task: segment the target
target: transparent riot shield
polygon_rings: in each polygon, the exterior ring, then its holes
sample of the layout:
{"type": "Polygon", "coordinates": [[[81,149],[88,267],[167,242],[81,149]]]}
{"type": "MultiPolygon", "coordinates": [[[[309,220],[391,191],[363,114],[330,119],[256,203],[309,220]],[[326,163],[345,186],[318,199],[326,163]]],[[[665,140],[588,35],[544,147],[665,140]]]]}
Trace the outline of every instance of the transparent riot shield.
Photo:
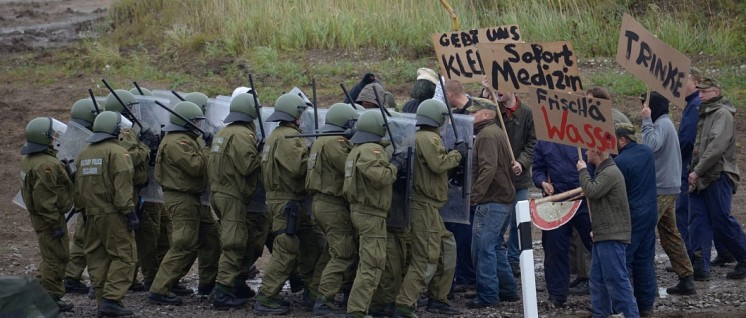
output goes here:
{"type": "MultiPolygon", "coordinates": [[[[169,99],[170,101],[171,108],[177,104],[177,103],[182,101],[177,97],[169,90],[152,90],[152,92],[155,97],[169,99]]],[[[185,92],[177,92],[180,96],[184,97],[184,96],[189,93],[185,92]]]]}
{"type": "Polygon", "coordinates": [[[415,146],[416,121],[414,116],[403,115],[394,117],[389,117],[388,120],[392,136],[384,138],[392,140],[395,145],[397,150],[406,153],[406,168],[398,172],[397,178],[393,186],[393,195],[391,207],[391,212],[387,220],[387,226],[393,228],[404,230],[410,226],[410,221],[411,217],[410,210],[414,163],[413,157],[415,146]]]}
{"type": "Polygon", "coordinates": [[[138,119],[143,126],[143,131],[152,133],[155,135],[160,136],[162,127],[169,123],[170,113],[154,103],[157,101],[166,106],[172,108],[171,100],[165,98],[149,96],[144,96],[136,95],[139,104],[132,108],[134,112],[139,113],[138,119]]]}
{"type": "MultiPolygon", "coordinates": [[[[299,127],[303,134],[307,134],[316,133],[317,129],[314,116],[316,111],[313,108],[309,107],[301,114],[301,122],[299,127]]],[[[325,123],[325,119],[328,109],[318,109],[318,128],[324,127],[325,123]]],[[[312,145],[316,138],[312,137],[307,137],[306,140],[309,147],[312,145]]]]}
{"type": "MultiPolygon", "coordinates": [[[[453,114],[456,128],[460,139],[466,143],[468,148],[467,157],[462,159],[460,166],[456,168],[450,176],[449,181],[448,200],[444,206],[440,209],[441,216],[444,222],[469,224],[470,208],[471,174],[471,160],[473,152],[473,117],[469,115],[465,115],[453,114]]],[[[453,149],[456,139],[454,135],[453,126],[454,124],[449,121],[441,128],[441,135],[446,149],[453,149]]]]}
{"type": "MultiPolygon", "coordinates": [[[[261,117],[264,124],[264,130],[268,137],[271,133],[279,124],[278,122],[267,122],[266,120],[274,111],[274,107],[260,107],[261,117]]],[[[259,127],[258,119],[255,119],[254,123],[257,128],[257,135],[260,140],[266,140],[265,136],[262,136],[261,131],[259,127]]]]}
{"type": "Polygon", "coordinates": [[[142,190],[141,188],[140,194],[146,202],[159,203],[164,203],[164,193],[162,188],[160,184],[156,181],[153,166],[148,166],[148,176],[149,180],[146,186],[142,190]]]}
{"type": "Polygon", "coordinates": [[[21,191],[19,190],[17,194],[14,197],[12,201],[15,204],[19,207],[25,210],[27,210],[27,208],[23,199],[23,197],[21,191]]]}
{"type": "Polygon", "coordinates": [[[71,173],[76,172],[76,166],[73,162],[81,151],[88,145],[87,140],[92,134],[92,132],[76,122],[71,121],[67,126],[65,133],[59,138],[59,142],[57,158],[64,163],[71,173]]]}
{"type": "Polygon", "coordinates": [[[297,87],[295,87],[287,94],[292,94],[300,96],[304,101],[305,103],[309,105],[313,103],[311,101],[303,91],[297,87]]]}
{"type": "Polygon", "coordinates": [[[232,97],[231,96],[221,95],[217,95],[215,99],[218,100],[223,101],[227,101],[229,104],[232,99],[232,97]]]}
{"type": "Polygon", "coordinates": [[[205,111],[205,121],[204,130],[214,135],[221,129],[226,126],[224,120],[230,111],[230,101],[215,99],[209,99],[205,111]]]}

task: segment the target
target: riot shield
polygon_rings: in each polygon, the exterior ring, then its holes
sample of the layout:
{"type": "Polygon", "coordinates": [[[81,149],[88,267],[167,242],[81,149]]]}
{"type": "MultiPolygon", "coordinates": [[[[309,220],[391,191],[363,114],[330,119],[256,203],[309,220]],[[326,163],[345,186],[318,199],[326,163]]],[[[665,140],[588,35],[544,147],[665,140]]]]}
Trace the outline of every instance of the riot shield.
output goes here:
{"type": "MultiPolygon", "coordinates": [[[[264,130],[268,137],[272,132],[279,124],[278,122],[267,122],[266,120],[274,111],[274,107],[260,107],[261,117],[264,124],[264,130]]],[[[261,130],[259,127],[258,118],[254,122],[257,129],[256,133],[260,140],[266,140],[265,136],[261,136],[261,130]]]]}
{"type": "MultiPolygon", "coordinates": [[[[73,121],[68,123],[65,133],[60,137],[57,158],[64,163],[71,163],[88,144],[86,140],[92,135],[92,132],[81,125],[73,121]]],[[[76,170],[76,164],[65,164],[73,174],[76,170]]]]}
{"type": "Polygon", "coordinates": [[[221,129],[226,126],[224,120],[230,111],[230,101],[221,100],[217,99],[209,99],[205,111],[205,121],[204,130],[214,135],[221,129]]]}
{"type": "Polygon", "coordinates": [[[160,136],[162,127],[169,123],[170,115],[171,114],[155,103],[157,101],[166,106],[172,108],[171,100],[169,99],[159,97],[135,95],[140,104],[132,106],[133,113],[140,115],[137,118],[143,126],[143,131],[151,131],[155,136],[160,136]]]}
{"type": "MultiPolygon", "coordinates": [[[[152,90],[152,92],[155,97],[169,99],[170,101],[171,108],[179,102],[181,102],[181,100],[177,97],[169,90],[152,90]]],[[[180,96],[184,96],[189,93],[183,92],[177,92],[180,96]]]]}
{"type": "Polygon", "coordinates": [[[23,199],[23,197],[21,191],[19,190],[17,194],[14,197],[12,201],[15,204],[19,207],[25,210],[27,210],[27,208],[23,199]]]}
{"type": "MultiPolygon", "coordinates": [[[[469,115],[465,115],[453,114],[454,118],[456,129],[460,138],[467,144],[468,150],[466,158],[462,159],[461,165],[454,170],[449,181],[448,200],[444,206],[439,211],[444,222],[469,224],[470,208],[471,176],[471,160],[473,152],[473,117],[469,115]]],[[[452,126],[455,125],[449,121],[442,127],[441,132],[444,146],[448,149],[453,149],[456,140],[452,126]]]]}
{"type": "Polygon", "coordinates": [[[307,105],[311,105],[312,103],[311,101],[303,91],[297,87],[295,87],[287,94],[292,94],[300,96],[307,105]]]}
{"type": "Polygon", "coordinates": [[[397,151],[403,151],[406,155],[406,168],[398,172],[397,178],[393,186],[393,195],[391,207],[391,212],[387,220],[387,227],[403,230],[410,226],[410,210],[414,163],[413,159],[415,144],[416,120],[414,114],[400,115],[388,118],[392,136],[387,136],[396,146],[397,151]]]}
{"type": "MultiPolygon", "coordinates": [[[[306,134],[316,133],[315,121],[314,117],[315,109],[308,107],[301,115],[301,122],[299,128],[301,129],[301,133],[306,134]]],[[[318,128],[325,126],[325,119],[328,109],[318,109],[318,128]]],[[[316,138],[312,137],[307,137],[306,140],[309,147],[312,145],[316,138]]]]}
{"type": "Polygon", "coordinates": [[[157,203],[164,203],[164,193],[162,188],[158,182],[156,181],[153,166],[148,166],[148,176],[149,180],[146,186],[140,190],[140,195],[146,202],[157,203]]]}
{"type": "Polygon", "coordinates": [[[221,95],[217,95],[215,99],[218,100],[223,101],[227,101],[229,104],[232,99],[232,97],[231,96],[221,95]]]}

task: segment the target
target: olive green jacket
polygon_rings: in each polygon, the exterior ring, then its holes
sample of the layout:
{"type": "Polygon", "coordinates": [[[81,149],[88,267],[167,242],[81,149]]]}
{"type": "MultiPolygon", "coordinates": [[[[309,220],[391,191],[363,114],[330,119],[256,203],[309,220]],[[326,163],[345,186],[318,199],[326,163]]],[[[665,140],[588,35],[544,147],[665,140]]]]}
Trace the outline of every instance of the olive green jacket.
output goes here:
{"type": "Polygon", "coordinates": [[[198,136],[188,132],[168,132],[160,144],[157,154],[155,169],[155,177],[159,184],[163,187],[164,191],[175,191],[193,194],[199,194],[210,184],[207,175],[207,158],[206,149],[201,147],[197,140],[198,136]]]}
{"type": "Polygon", "coordinates": [[[32,224],[36,232],[41,232],[60,227],[65,227],[64,214],[72,209],[73,203],[73,185],[63,165],[56,157],[52,148],[46,151],[23,156],[21,163],[21,190],[24,202],[30,215],[32,224]]]}
{"type": "Polygon", "coordinates": [[[437,128],[433,128],[421,126],[415,135],[415,140],[416,144],[414,160],[412,200],[426,202],[441,207],[445,204],[448,198],[448,171],[458,166],[462,157],[458,151],[454,150],[447,152],[443,144],[437,128]]]}
{"type": "Polygon", "coordinates": [[[266,198],[269,200],[303,200],[306,193],[305,186],[305,181],[308,156],[309,149],[302,138],[285,138],[285,136],[299,134],[300,130],[291,124],[280,124],[268,137],[264,146],[261,161],[263,181],[266,189],[266,198]]]}
{"type": "Polygon", "coordinates": [[[736,160],[736,148],[734,119],[736,108],[725,98],[720,96],[702,102],[699,108],[699,118],[696,138],[690,171],[696,172],[698,176],[697,189],[704,189],[719,178],[721,173],[725,173],[733,185],[733,192],[737,190],[740,179],[740,172],[736,160]]]}
{"type": "Polygon", "coordinates": [[[629,245],[631,238],[631,222],[629,204],[624,176],[611,158],[607,158],[595,168],[595,178],[591,177],[587,168],[579,171],[579,181],[590,207],[594,242],[615,240],[629,245]]]}
{"type": "Polygon", "coordinates": [[[344,179],[345,167],[345,163],[353,145],[343,136],[327,136],[318,138],[314,143],[311,149],[307,165],[306,184],[306,188],[311,194],[315,194],[319,193],[331,196],[337,197],[345,203],[342,190],[344,179]]]}
{"type": "Polygon", "coordinates": [[[388,155],[382,145],[375,143],[365,143],[354,146],[347,158],[345,165],[345,177],[343,187],[343,192],[350,205],[350,211],[383,217],[387,217],[389,213],[393,196],[393,184],[396,180],[397,170],[389,161],[388,155]]]}
{"type": "Polygon", "coordinates": [[[119,139],[120,140],[119,144],[128,152],[134,168],[133,184],[137,187],[144,187],[148,182],[148,165],[150,154],[150,148],[138,139],[137,133],[131,129],[125,129],[120,132],[119,139]]]}
{"type": "MultiPolygon", "coordinates": [[[[515,112],[508,116],[505,106],[501,103],[500,108],[504,123],[507,128],[506,133],[510,142],[511,149],[516,161],[520,163],[522,167],[522,173],[515,177],[514,182],[516,189],[526,189],[532,187],[533,183],[531,177],[531,168],[533,160],[534,148],[537,141],[534,125],[533,117],[531,108],[527,105],[517,100],[519,104],[515,112]]],[[[496,124],[500,125],[499,120],[496,124]]]]}
{"type": "Polygon", "coordinates": [[[87,215],[98,215],[112,213],[128,214],[134,210],[134,203],[132,194],[134,169],[129,154],[116,140],[111,139],[88,145],[79,155],[77,161],[77,171],[75,183],[75,200],[76,208],[82,208],[87,215]]]}
{"type": "Polygon", "coordinates": [[[215,193],[223,193],[239,199],[247,204],[255,191],[261,175],[260,164],[260,156],[257,148],[258,142],[253,126],[249,123],[237,122],[229,125],[220,130],[214,137],[208,158],[208,174],[210,179],[211,191],[215,193]]]}

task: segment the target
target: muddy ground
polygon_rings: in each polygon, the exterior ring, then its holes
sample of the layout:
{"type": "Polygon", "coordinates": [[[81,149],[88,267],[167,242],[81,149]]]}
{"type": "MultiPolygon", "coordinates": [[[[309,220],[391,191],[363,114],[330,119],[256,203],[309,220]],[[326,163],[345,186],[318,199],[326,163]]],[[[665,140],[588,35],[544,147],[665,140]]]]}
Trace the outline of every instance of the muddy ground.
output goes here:
{"type": "MultiPolygon", "coordinates": [[[[47,60],[59,50],[69,49],[71,43],[85,37],[96,37],[95,23],[102,21],[111,1],[87,0],[15,1],[0,0],[0,52],[2,56],[0,76],[0,119],[5,133],[0,136],[0,156],[4,159],[0,171],[0,216],[0,275],[34,276],[40,260],[36,238],[27,214],[10,202],[18,190],[19,150],[23,144],[23,130],[29,120],[37,116],[53,116],[64,121],[69,120],[69,107],[91,84],[89,77],[61,75],[42,87],[36,88],[8,81],[2,74],[13,69],[18,60],[27,63],[47,60]]],[[[660,292],[656,304],[656,316],[665,317],[746,317],[746,281],[725,280],[725,273],[732,268],[713,267],[711,282],[697,282],[698,297],[667,296],[664,289],[675,284],[675,275],[664,271],[669,261],[659,246],[656,261],[658,283],[660,292]]],[[[185,298],[186,305],[180,307],[154,306],[146,303],[146,293],[129,293],[124,300],[125,305],[143,317],[168,316],[190,317],[225,316],[252,316],[250,307],[232,312],[217,312],[210,309],[210,300],[194,296],[185,298]]],[[[546,297],[541,246],[535,233],[536,278],[540,315],[548,317],[588,317],[589,298],[570,296],[566,308],[552,308],[545,303],[546,297]]],[[[466,311],[464,317],[522,317],[522,306],[519,301],[488,310],[466,311]]],[[[84,296],[67,295],[77,308],[65,317],[91,316],[95,314],[95,303],[84,296]]],[[[742,191],[734,196],[733,213],[740,222],[746,221],[746,192],[742,191]]],[[[298,306],[300,295],[284,291],[284,296],[295,301],[291,317],[310,317],[298,306]]],[[[631,96],[620,109],[637,118],[639,102],[631,96]]],[[[581,62],[582,69],[586,74],[598,71],[598,63],[581,62]]],[[[739,147],[746,135],[746,127],[736,124],[739,147]]],[[[402,101],[410,87],[391,87],[392,91],[399,93],[402,101]]],[[[193,273],[184,278],[187,284],[196,287],[196,277],[193,273]]],[[[736,116],[737,124],[746,119],[744,112],[739,110],[736,116]]],[[[740,155],[739,166],[746,169],[746,156],[740,155]]],[[[467,300],[457,296],[454,303],[463,306],[467,300]]],[[[680,108],[672,111],[677,123],[681,112],[680,108]]],[[[259,263],[260,270],[266,261],[266,256],[259,263]]],[[[420,316],[429,316],[425,311],[419,311],[420,316]]],[[[252,285],[259,284],[258,278],[252,285]]]]}

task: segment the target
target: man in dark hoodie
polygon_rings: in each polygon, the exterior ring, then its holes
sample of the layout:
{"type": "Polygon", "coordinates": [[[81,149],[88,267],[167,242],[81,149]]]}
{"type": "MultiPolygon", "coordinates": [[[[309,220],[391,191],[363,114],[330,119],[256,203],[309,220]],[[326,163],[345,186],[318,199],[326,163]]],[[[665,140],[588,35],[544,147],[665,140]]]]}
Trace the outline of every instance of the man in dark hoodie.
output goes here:
{"type": "Polygon", "coordinates": [[[698,268],[703,276],[709,276],[710,254],[713,236],[721,241],[738,262],[737,267],[726,275],[727,279],[739,279],[746,278],[746,235],[738,222],[731,214],[732,195],[736,192],[740,176],[736,160],[736,147],[733,116],[736,110],[729,100],[722,96],[720,83],[712,78],[705,78],[697,85],[702,101],[699,111],[699,118],[692,162],[689,168],[688,182],[690,187],[690,212],[689,219],[690,239],[689,254],[696,272],[698,268]]]}

